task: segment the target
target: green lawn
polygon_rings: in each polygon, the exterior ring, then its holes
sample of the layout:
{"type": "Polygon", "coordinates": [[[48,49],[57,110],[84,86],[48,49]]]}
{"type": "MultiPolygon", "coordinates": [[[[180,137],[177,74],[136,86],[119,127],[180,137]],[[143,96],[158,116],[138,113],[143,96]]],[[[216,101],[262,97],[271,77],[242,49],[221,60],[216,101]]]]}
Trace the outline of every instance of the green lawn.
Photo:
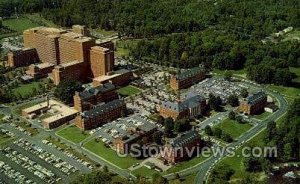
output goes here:
{"type": "MultiPolygon", "coordinates": [[[[226,164],[235,171],[234,175],[231,178],[231,183],[235,183],[242,179],[246,176],[247,173],[243,164],[243,157],[241,157],[242,153],[242,148],[244,147],[240,147],[236,152],[235,151],[236,155],[235,157],[228,157],[218,163],[218,165],[222,164],[226,164]]],[[[265,130],[264,130],[247,143],[248,146],[252,145],[259,146],[264,146],[264,142],[262,141],[264,138],[265,134],[265,130]]],[[[259,172],[258,176],[260,174],[259,172]]]]}
{"type": "Polygon", "coordinates": [[[45,19],[38,14],[26,14],[26,17],[34,23],[39,25],[41,26],[52,27],[56,27],[58,26],[51,21],[45,19]]]}
{"type": "Polygon", "coordinates": [[[119,57],[125,56],[129,56],[129,52],[132,48],[136,47],[137,43],[138,43],[139,39],[129,39],[127,40],[118,40],[116,43],[116,55],[119,57]]]}
{"type": "Polygon", "coordinates": [[[262,120],[266,119],[267,117],[271,115],[272,114],[268,112],[264,112],[262,113],[257,115],[253,115],[253,119],[254,118],[262,120]]]}
{"type": "Polygon", "coordinates": [[[268,85],[268,88],[272,90],[276,91],[286,96],[291,98],[295,98],[300,97],[300,88],[292,87],[279,86],[273,85],[268,85]]]}
{"type": "Polygon", "coordinates": [[[241,124],[236,121],[228,119],[225,119],[225,120],[216,126],[217,127],[221,129],[224,132],[228,134],[234,138],[234,139],[238,137],[242,134],[247,131],[251,128],[251,125],[247,123],[243,124],[241,124]]]}
{"type": "Polygon", "coordinates": [[[226,71],[231,71],[234,76],[245,78],[247,77],[246,75],[246,71],[245,69],[237,70],[223,70],[215,69],[211,72],[218,74],[219,75],[224,75],[226,71]]]}
{"type": "Polygon", "coordinates": [[[92,140],[88,142],[83,146],[87,149],[99,156],[110,162],[123,169],[126,169],[132,166],[133,164],[141,162],[143,160],[138,160],[134,158],[129,156],[125,157],[119,157],[117,153],[113,150],[105,146],[106,145],[102,142],[101,141],[97,143],[95,140],[92,140]]]}
{"type": "Polygon", "coordinates": [[[133,171],[132,172],[133,175],[137,176],[141,176],[147,178],[152,179],[152,176],[155,174],[159,174],[159,172],[158,172],[153,169],[149,169],[144,166],[141,167],[133,171]]]}
{"type": "Polygon", "coordinates": [[[32,21],[25,17],[21,17],[19,18],[7,19],[3,20],[3,25],[6,26],[15,31],[21,33],[25,30],[27,29],[36,27],[41,26],[37,24],[32,22],[32,21]]]}
{"type": "Polygon", "coordinates": [[[124,87],[117,90],[118,93],[123,96],[131,96],[137,94],[141,92],[141,90],[133,86],[129,85],[129,86],[124,87]]]}
{"type": "Polygon", "coordinates": [[[185,161],[177,163],[176,165],[166,171],[166,174],[173,173],[175,173],[184,169],[186,169],[190,167],[194,166],[209,158],[210,157],[205,157],[201,155],[197,156],[199,157],[195,157],[190,160],[185,161]]]}
{"type": "Polygon", "coordinates": [[[44,85],[45,84],[41,81],[36,81],[38,82],[34,82],[27,84],[22,84],[18,87],[14,89],[13,90],[14,94],[17,95],[15,94],[20,94],[22,97],[30,95],[33,92],[34,88],[35,88],[37,92],[40,90],[40,85],[44,85]]]}
{"type": "Polygon", "coordinates": [[[116,56],[121,57],[125,57],[129,56],[129,50],[124,48],[120,48],[122,47],[118,48],[117,48],[116,52],[116,56]]]}
{"type": "MultiPolygon", "coordinates": [[[[248,173],[245,171],[245,167],[243,165],[243,157],[239,156],[240,157],[237,156],[233,157],[228,157],[223,160],[219,163],[217,164],[226,164],[230,166],[235,172],[233,176],[231,178],[231,182],[229,183],[235,183],[244,178],[244,176],[248,173]]],[[[266,130],[264,130],[258,134],[248,142],[247,141],[246,145],[251,147],[256,146],[262,147],[265,146],[265,142],[263,141],[265,136],[266,130]]],[[[279,125],[283,122],[283,121],[286,116],[287,115],[284,115],[275,122],[279,125]]],[[[242,150],[243,146],[236,151],[236,155],[240,155],[242,154],[242,150]]],[[[259,177],[263,174],[258,172],[257,177],[259,177]]]]}
{"type": "Polygon", "coordinates": [[[95,29],[92,31],[98,32],[96,33],[101,34],[106,37],[108,36],[112,36],[117,34],[117,32],[113,31],[109,31],[101,29],[97,28],[99,29],[95,29]]]}
{"type": "Polygon", "coordinates": [[[80,142],[90,136],[86,133],[83,133],[79,128],[73,125],[71,126],[70,126],[61,130],[60,130],[56,133],[57,135],[66,139],[72,142],[78,144],[76,143],[80,143],[80,142]]]}

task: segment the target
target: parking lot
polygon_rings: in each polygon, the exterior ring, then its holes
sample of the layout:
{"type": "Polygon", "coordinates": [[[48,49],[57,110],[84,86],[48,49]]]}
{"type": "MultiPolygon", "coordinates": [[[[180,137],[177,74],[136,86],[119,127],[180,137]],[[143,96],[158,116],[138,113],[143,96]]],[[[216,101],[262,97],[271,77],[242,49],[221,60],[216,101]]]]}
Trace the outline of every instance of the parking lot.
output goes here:
{"type": "Polygon", "coordinates": [[[93,167],[92,165],[76,157],[70,153],[62,150],[55,146],[38,138],[32,137],[26,134],[26,132],[22,131],[17,127],[9,124],[2,125],[3,132],[12,136],[16,135],[14,143],[11,141],[0,150],[0,164],[6,167],[0,171],[0,175],[3,183],[48,183],[69,182],[79,173],[85,173],[90,171],[93,167]]]}
{"type": "Polygon", "coordinates": [[[241,89],[242,91],[243,87],[241,84],[234,82],[229,81],[224,79],[225,78],[213,77],[212,78],[208,78],[193,86],[188,90],[194,92],[195,92],[207,98],[209,97],[209,94],[213,94],[215,96],[220,96],[220,97],[224,103],[226,103],[229,96],[234,95],[234,94],[238,96],[241,94],[241,89]]]}

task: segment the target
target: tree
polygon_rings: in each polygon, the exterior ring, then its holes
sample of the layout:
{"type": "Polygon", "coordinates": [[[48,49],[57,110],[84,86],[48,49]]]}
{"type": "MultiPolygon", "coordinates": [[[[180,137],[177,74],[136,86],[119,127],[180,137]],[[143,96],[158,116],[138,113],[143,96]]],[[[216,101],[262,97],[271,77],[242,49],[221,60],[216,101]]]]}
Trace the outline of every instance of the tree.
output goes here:
{"type": "Polygon", "coordinates": [[[230,81],[233,75],[233,72],[228,70],[226,70],[224,74],[224,79],[230,81]]]}
{"type": "Polygon", "coordinates": [[[208,125],[207,125],[204,130],[207,135],[212,136],[213,134],[213,132],[210,126],[208,125]]]}
{"type": "Polygon", "coordinates": [[[218,166],[212,171],[212,175],[211,177],[212,179],[212,183],[227,183],[227,181],[229,181],[231,176],[233,175],[235,171],[232,169],[231,168],[229,165],[225,164],[222,164],[218,166]]]}
{"type": "Polygon", "coordinates": [[[108,173],[109,171],[107,166],[103,166],[103,172],[108,173]]]}
{"type": "Polygon", "coordinates": [[[165,127],[164,131],[167,136],[170,136],[171,135],[174,128],[174,123],[173,119],[169,117],[170,118],[166,118],[164,124],[164,129],[165,127]]]}
{"type": "Polygon", "coordinates": [[[241,93],[242,98],[247,98],[249,93],[248,92],[246,88],[242,88],[241,93]]]}
{"type": "Polygon", "coordinates": [[[152,179],[152,183],[155,184],[168,184],[168,180],[160,175],[161,174],[156,173],[154,175],[153,173],[152,179]]]}
{"type": "Polygon", "coordinates": [[[164,124],[164,120],[163,116],[159,115],[161,116],[158,116],[157,121],[157,123],[163,125],[164,124]]]}
{"type": "Polygon", "coordinates": [[[152,137],[154,142],[158,144],[162,144],[162,136],[163,136],[162,132],[158,131],[157,131],[153,133],[152,137]]]}
{"type": "Polygon", "coordinates": [[[190,129],[190,124],[188,120],[186,119],[178,119],[180,120],[176,120],[174,123],[174,131],[177,132],[182,132],[186,131],[190,129]]]}
{"type": "Polygon", "coordinates": [[[276,123],[274,121],[270,121],[267,125],[266,132],[266,141],[268,141],[268,142],[272,140],[273,138],[277,136],[277,130],[276,123]]]}
{"type": "Polygon", "coordinates": [[[54,92],[54,96],[64,102],[68,104],[72,104],[73,102],[73,97],[76,91],[80,92],[81,90],[82,92],[82,88],[80,83],[76,81],[68,80],[67,81],[63,81],[59,83],[59,84],[56,88],[54,92]]]}
{"type": "Polygon", "coordinates": [[[230,135],[226,133],[222,133],[221,139],[229,143],[230,143],[234,140],[233,139],[230,135]]]}
{"type": "Polygon", "coordinates": [[[223,133],[223,132],[220,128],[216,127],[218,128],[215,128],[213,132],[214,132],[213,135],[214,135],[218,138],[222,138],[221,137],[223,133]]]}
{"type": "Polygon", "coordinates": [[[216,97],[212,94],[210,94],[209,97],[208,103],[211,109],[218,111],[221,110],[221,106],[222,102],[221,98],[219,97],[220,96],[216,97]]]}
{"type": "Polygon", "coordinates": [[[112,180],[112,178],[109,172],[104,172],[100,170],[95,170],[90,173],[78,176],[79,177],[75,177],[77,178],[70,183],[75,184],[92,184],[90,183],[97,184],[106,184],[111,182],[112,180]]]}
{"type": "Polygon", "coordinates": [[[228,116],[230,118],[228,119],[235,120],[236,118],[236,114],[232,111],[231,111],[228,116]]]}
{"type": "Polygon", "coordinates": [[[251,156],[249,157],[244,158],[243,163],[245,167],[245,170],[249,172],[257,172],[262,171],[262,168],[261,163],[259,159],[260,158],[258,158],[251,156]]]}
{"type": "Polygon", "coordinates": [[[239,100],[237,96],[235,95],[230,95],[228,98],[228,104],[229,104],[234,107],[238,106],[239,104],[239,100]]]}

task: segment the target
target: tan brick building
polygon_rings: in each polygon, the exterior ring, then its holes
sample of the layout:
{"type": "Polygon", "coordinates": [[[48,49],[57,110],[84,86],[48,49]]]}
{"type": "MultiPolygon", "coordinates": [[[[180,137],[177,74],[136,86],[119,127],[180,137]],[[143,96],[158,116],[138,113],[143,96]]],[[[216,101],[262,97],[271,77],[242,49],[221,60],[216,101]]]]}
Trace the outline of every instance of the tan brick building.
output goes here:
{"type": "Polygon", "coordinates": [[[55,67],[52,71],[52,78],[55,85],[58,85],[61,81],[66,80],[74,80],[83,82],[87,80],[88,73],[87,68],[88,70],[88,63],[80,61],[75,61],[67,63],[66,63],[55,66],[55,67]]]}
{"type": "Polygon", "coordinates": [[[50,73],[51,73],[55,66],[55,64],[51,63],[42,63],[38,64],[33,64],[29,66],[26,72],[26,74],[31,76],[35,78],[40,78],[45,77],[50,73]]]}
{"type": "Polygon", "coordinates": [[[89,36],[89,32],[86,26],[82,25],[73,25],[72,28],[72,32],[83,35],[84,36],[89,36]]]}
{"type": "Polygon", "coordinates": [[[92,109],[92,107],[99,103],[103,102],[107,103],[108,102],[119,98],[119,97],[115,90],[116,90],[116,87],[112,84],[108,83],[101,86],[95,87],[84,91],[79,93],[80,92],[76,92],[73,98],[74,98],[74,108],[80,112],[86,111],[92,109]]]}
{"type": "Polygon", "coordinates": [[[71,62],[76,60],[78,61],[89,62],[89,54],[90,48],[94,46],[95,44],[95,39],[93,39],[89,37],[85,37],[79,34],[78,34],[71,32],[67,32],[69,33],[62,34],[59,39],[59,44],[60,62],[61,64],[71,62]]]}
{"type": "Polygon", "coordinates": [[[47,62],[51,63],[56,64],[60,63],[59,48],[59,42],[58,40],[61,35],[68,32],[65,30],[53,28],[39,27],[38,28],[28,29],[30,30],[25,30],[23,34],[24,43],[24,47],[27,48],[35,48],[39,57],[42,62],[47,62]]]}
{"type": "Polygon", "coordinates": [[[109,72],[113,71],[114,65],[114,51],[107,48],[102,47],[98,46],[95,46],[91,48],[90,53],[90,58],[92,74],[94,78],[97,77],[105,75],[109,72]]]}
{"type": "Polygon", "coordinates": [[[125,72],[121,70],[113,72],[114,66],[114,45],[112,41],[104,42],[96,42],[95,38],[88,37],[89,33],[85,26],[74,25],[71,30],[67,30],[54,28],[39,27],[27,30],[23,32],[25,50],[20,51],[8,54],[8,64],[13,67],[24,66],[41,61],[41,64],[30,66],[27,71],[27,74],[36,78],[46,76],[50,73],[55,85],[57,85],[63,80],[73,79],[83,81],[91,81],[95,77],[95,86],[98,86],[108,82],[118,85],[123,85],[128,83],[132,78],[132,71],[125,72]]]}

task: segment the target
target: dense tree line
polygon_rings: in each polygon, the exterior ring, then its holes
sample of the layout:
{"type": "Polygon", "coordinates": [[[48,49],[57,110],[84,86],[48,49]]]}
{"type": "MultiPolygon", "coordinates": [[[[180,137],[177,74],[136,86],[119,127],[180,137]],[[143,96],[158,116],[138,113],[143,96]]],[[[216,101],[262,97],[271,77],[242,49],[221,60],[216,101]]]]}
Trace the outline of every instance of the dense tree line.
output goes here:
{"type": "Polygon", "coordinates": [[[132,56],[138,60],[142,59],[146,61],[163,65],[183,68],[187,68],[197,66],[201,64],[209,68],[226,69],[231,69],[235,70],[239,69],[246,68],[247,74],[249,78],[259,83],[272,83],[280,85],[290,85],[294,76],[289,70],[289,66],[300,67],[300,42],[289,42],[271,43],[263,44],[260,40],[250,39],[243,40],[234,34],[225,33],[221,31],[206,30],[201,32],[193,33],[176,34],[160,38],[148,40],[143,40],[139,41],[134,49],[132,49],[132,56]]]}
{"type": "Polygon", "coordinates": [[[281,161],[292,161],[296,160],[299,161],[300,159],[300,124],[300,99],[296,99],[292,104],[289,109],[287,113],[287,116],[284,122],[277,126],[275,122],[270,122],[267,127],[266,135],[265,139],[267,144],[271,145],[275,145],[277,148],[277,152],[278,156],[276,160],[281,161]]]}
{"type": "Polygon", "coordinates": [[[54,92],[54,96],[64,102],[68,104],[73,104],[73,97],[75,94],[75,92],[81,92],[83,89],[80,82],[79,82],[72,80],[66,80],[61,82],[60,82],[58,86],[55,88],[54,92]]]}
{"type": "Polygon", "coordinates": [[[45,17],[62,26],[70,26],[73,24],[86,24],[91,27],[98,27],[109,30],[116,30],[128,36],[141,37],[152,37],[150,36],[179,32],[194,32],[213,27],[220,30],[233,33],[242,38],[252,36],[260,38],[289,26],[300,27],[300,2],[296,0],[268,0],[264,1],[256,0],[240,0],[218,1],[214,3],[210,1],[186,0],[185,1],[173,0],[155,0],[151,1],[145,0],[61,0],[2,0],[0,3],[0,16],[8,17],[14,14],[15,8],[19,12],[39,12],[45,17]]]}

